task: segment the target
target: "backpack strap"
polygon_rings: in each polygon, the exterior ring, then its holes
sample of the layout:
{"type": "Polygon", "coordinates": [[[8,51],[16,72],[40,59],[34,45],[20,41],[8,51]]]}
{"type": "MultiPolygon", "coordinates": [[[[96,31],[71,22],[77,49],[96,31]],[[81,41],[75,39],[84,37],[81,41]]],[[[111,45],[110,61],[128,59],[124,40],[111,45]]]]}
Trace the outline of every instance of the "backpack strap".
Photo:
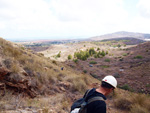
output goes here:
{"type": "Polygon", "coordinates": [[[95,96],[97,97],[94,97],[90,99],[89,99],[87,103],[90,104],[90,103],[95,101],[100,100],[104,101],[105,100],[101,97],[99,96],[95,96]]]}
{"type": "Polygon", "coordinates": [[[89,89],[85,94],[83,98],[85,98],[86,99],[89,93],[92,89],[89,89]]]}

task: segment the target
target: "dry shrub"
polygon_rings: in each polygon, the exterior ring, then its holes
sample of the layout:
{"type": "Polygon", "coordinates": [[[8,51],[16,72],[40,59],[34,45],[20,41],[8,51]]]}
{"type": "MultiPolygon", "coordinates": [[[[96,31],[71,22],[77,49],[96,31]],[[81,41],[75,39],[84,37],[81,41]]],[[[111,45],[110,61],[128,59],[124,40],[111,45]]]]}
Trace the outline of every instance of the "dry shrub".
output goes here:
{"type": "Polygon", "coordinates": [[[132,101],[132,102],[137,104],[141,106],[145,105],[143,106],[145,106],[147,98],[148,97],[144,94],[137,94],[133,96],[132,101]]]}
{"type": "Polygon", "coordinates": [[[72,84],[71,89],[73,91],[78,91],[82,93],[85,92],[88,88],[88,86],[94,82],[99,81],[88,75],[82,74],[81,74],[71,70],[71,72],[66,72],[66,74],[64,75],[66,75],[63,79],[63,81],[67,81],[71,83],[72,84]],[[72,73],[73,72],[75,73],[72,73]]]}
{"type": "Polygon", "coordinates": [[[18,58],[16,59],[18,60],[20,64],[25,65],[29,57],[26,55],[22,55],[18,58]]]}
{"type": "MultiPolygon", "coordinates": [[[[133,104],[139,108],[140,108],[150,111],[150,100],[149,102],[150,98],[148,95],[142,94],[137,94],[133,96],[132,99],[131,99],[133,104]]],[[[133,110],[133,107],[132,108],[133,110]]]]}
{"type": "Polygon", "coordinates": [[[85,92],[86,88],[87,90],[87,85],[84,80],[79,77],[77,77],[73,79],[72,84],[73,84],[72,89],[73,90],[81,92],[85,92]]]}
{"type": "Polygon", "coordinates": [[[12,59],[8,58],[3,61],[3,62],[8,69],[10,69],[12,64],[12,59]]]}
{"type": "Polygon", "coordinates": [[[145,108],[137,104],[134,105],[133,104],[130,110],[130,113],[149,113],[149,111],[145,108]]]}
{"type": "Polygon", "coordinates": [[[115,107],[123,110],[127,110],[128,112],[135,113],[148,113],[149,110],[150,112],[150,106],[149,108],[150,104],[150,97],[148,95],[144,94],[137,94],[129,92],[128,93],[125,91],[121,91],[121,93],[118,93],[114,102],[115,107]]]}
{"type": "Polygon", "coordinates": [[[19,58],[22,54],[20,50],[18,49],[20,48],[13,47],[13,46],[9,44],[10,45],[5,45],[3,51],[6,56],[11,56],[15,58],[19,58]]]}
{"type": "Polygon", "coordinates": [[[86,75],[82,75],[82,77],[81,77],[87,85],[91,84],[91,76],[86,75]],[[87,78],[87,76],[88,76],[88,77],[87,78]]]}
{"type": "Polygon", "coordinates": [[[17,62],[13,62],[15,63],[12,63],[11,68],[10,70],[15,73],[18,73],[20,71],[20,67],[17,62]]]}
{"type": "Polygon", "coordinates": [[[125,97],[118,97],[115,101],[114,105],[116,105],[114,106],[120,109],[129,111],[131,107],[131,103],[132,104],[130,100],[129,100],[125,97]]]}
{"type": "Polygon", "coordinates": [[[42,110],[43,113],[49,113],[49,108],[48,107],[44,107],[42,110]]]}

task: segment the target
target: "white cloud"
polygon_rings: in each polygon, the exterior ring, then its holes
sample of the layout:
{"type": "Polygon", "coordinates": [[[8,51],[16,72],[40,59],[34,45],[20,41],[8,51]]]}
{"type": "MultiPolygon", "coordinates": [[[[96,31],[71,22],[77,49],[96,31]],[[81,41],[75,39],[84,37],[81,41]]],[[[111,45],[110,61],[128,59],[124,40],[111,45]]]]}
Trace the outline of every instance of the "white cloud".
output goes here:
{"type": "Polygon", "coordinates": [[[87,36],[98,35],[102,33],[110,32],[119,30],[120,28],[122,29],[128,19],[128,13],[124,10],[123,5],[123,0],[49,0],[51,1],[45,0],[0,0],[0,35],[8,37],[35,37],[62,36],[78,36],[82,35],[87,36]]]}
{"type": "Polygon", "coordinates": [[[139,4],[138,2],[137,6],[139,10],[139,14],[143,17],[146,18],[149,18],[150,20],[150,0],[139,0],[139,4]]]}
{"type": "Polygon", "coordinates": [[[93,33],[92,35],[101,33],[102,30],[106,28],[107,30],[108,32],[108,27],[107,29],[106,26],[110,25],[116,25],[112,28],[114,28],[123,24],[127,19],[128,15],[126,11],[124,10],[122,6],[123,4],[122,0],[91,0],[62,0],[52,0],[52,5],[53,11],[54,11],[56,16],[60,21],[64,23],[64,26],[67,26],[67,23],[69,27],[79,29],[79,31],[83,31],[84,35],[86,33],[93,33]]]}
{"type": "Polygon", "coordinates": [[[127,27],[126,28],[127,30],[136,32],[149,33],[150,33],[149,31],[150,27],[150,1],[148,0],[139,0],[136,6],[138,14],[136,16],[129,20],[131,21],[129,22],[127,27]]]}
{"type": "Polygon", "coordinates": [[[110,20],[106,22],[111,22],[110,23],[115,21],[115,22],[119,20],[119,21],[124,20],[125,17],[126,19],[127,14],[125,10],[122,7],[122,1],[120,0],[85,0],[52,0],[53,8],[55,12],[57,17],[62,21],[89,21],[94,21],[98,22],[99,21],[105,22],[107,21],[105,20],[110,20]]]}

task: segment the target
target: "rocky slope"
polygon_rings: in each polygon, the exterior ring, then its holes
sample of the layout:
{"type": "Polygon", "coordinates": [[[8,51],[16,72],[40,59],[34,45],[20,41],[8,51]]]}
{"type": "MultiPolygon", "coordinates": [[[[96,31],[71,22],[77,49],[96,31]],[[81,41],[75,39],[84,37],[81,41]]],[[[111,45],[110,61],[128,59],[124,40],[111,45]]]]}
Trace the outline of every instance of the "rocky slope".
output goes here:
{"type": "MultiPolygon", "coordinates": [[[[44,104],[43,103],[43,98],[45,95],[48,100],[50,97],[56,98],[51,101],[53,104],[52,108],[53,107],[59,108],[55,111],[58,112],[68,112],[70,105],[71,100],[75,99],[76,95],[80,95],[80,92],[84,92],[84,91],[89,88],[87,86],[91,83],[95,81],[98,81],[93,78],[86,76],[85,75],[74,71],[70,68],[61,63],[54,61],[51,60],[45,57],[44,58],[42,54],[38,54],[32,51],[27,49],[21,45],[15,44],[7,41],[1,38],[0,39],[0,100],[1,98],[0,105],[0,109],[2,110],[26,108],[31,107],[31,108],[35,106],[35,108],[40,109],[41,107],[40,103],[44,104]],[[36,98],[36,102],[38,98],[42,100],[37,102],[39,103],[34,103],[34,100],[31,101],[30,98],[36,98]],[[60,105],[57,104],[63,103],[64,101],[64,104],[60,105]],[[28,102],[25,101],[26,97],[28,102]],[[63,67],[63,70],[61,70],[61,67],[63,67]],[[33,103],[33,106],[32,104],[30,105],[29,103],[33,103]]],[[[45,103],[42,107],[46,107],[45,103]]]]}

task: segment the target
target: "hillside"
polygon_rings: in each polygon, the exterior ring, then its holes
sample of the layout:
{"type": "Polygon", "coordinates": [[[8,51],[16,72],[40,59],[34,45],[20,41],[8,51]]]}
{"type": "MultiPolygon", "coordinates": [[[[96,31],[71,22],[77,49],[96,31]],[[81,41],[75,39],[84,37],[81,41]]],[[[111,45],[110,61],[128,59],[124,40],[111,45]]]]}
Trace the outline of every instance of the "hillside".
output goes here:
{"type": "Polygon", "coordinates": [[[0,90],[1,94],[0,109],[3,110],[27,108],[30,106],[34,108],[39,108],[46,107],[46,103],[42,100],[37,103],[33,103],[38,100],[32,100],[28,99],[27,102],[25,101],[26,97],[31,98],[42,99],[46,98],[48,99],[55,98],[55,99],[51,101],[53,108],[58,112],[60,111],[65,113],[69,110],[70,106],[69,107],[71,99],[72,100],[78,95],[88,89],[89,84],[98,80],[95,80],[89,76],[86,76],[77,72],[72,70],[72,69],[65,65],[55,61],[52,61],[46,58],[41,55],[27,49],[21,45],[18,45],[4,40],[4,39],[0,38],[0,90]],[[64,70],[61,70],[61,67],[64,67],[64,70]],[[61,103],[65,103],[61,105],[58,104],[61,103]],[[55,108],[56,106],[58,109],[55,108]],[[13,98],[10,97],[12,96],[13,98]]]}
{"type": "Polygon", "coordinates": [[[79,71],[90,75],[98,79],[102,79],[105,75],[110,74],[111,74],[118,78],[120,88],[124,88],[128,90],[138,92],[142,92],[150,94],[150,88],[149,90],[150,84],[150,79],[149,75],[150,71],[150,42],[145,42],[147,43],[140,44],[136,46],[134,46],[123,48],[107,48],[108,52],[108,54],[103,57],[99,58],[97,58],[91,57],[84,61],[78,59],[78,62],[76,63],[70,61],[66,61],[66,65],[67,64],[74,69],[79,71]]]}
{"type": "Polygon", "coordinates": [[[101,79],[107,74],[111,74],[117,77],[119,81],[119,87],[127,87],[128,90],[132,90],[137,92],[141,92],[150,93],[149,86],[150,81],[148,76],[150,68],[149,66],[150,64],[150,42],[145,42],[138,39],[128,38],[115,38],[117,39],[112,39],[100,41],[82,42],[73,44],[57,45],[51,46],[46,50],[39,53],[45,54],[44,55],[44,56],[54,60],[61,61],[65,61],[66,64],[71,67],[75,70],[85,73],[96,78],[101,79]],[[103,50],[108,52],[108,54],[104,56],[99,56],[101,57],[96,59],[94,55],[86,60],[81,60],[81,59],[76,63],[73,61],[74,57],[74,53],[82,51],[83,52],[90,48],[94,48],[97,52],[103,51],[103,50]],[[68,60],[68,55],[72,55],[72,60],[68,60]],[[59,53],[60,51],[60,57],[56,57],[59,53]],[[94,62],[97,64],[90,64],[90,62],[94,62]],[[135,77],[137,81],[132,81],[135,77]],[[145,83],[144,80],[148,80],[145,83]],[[136,72],[134,71],[137,70],[136,72]],[[142,83],[144,82],[145,84],[142,83]]]}
{"type": "Polygon", "coordinates": [[[139,39],[141,40],[150,39],[150,34],[138,33],[133,32],[119,31],[121,32],[117,32],[103,35],[99,36],[97,36],[89,38],[89,40],[95,41],[94,40],[96,41],[97,40],[111,39],[114,38],[123,38],[127,37],[139,39]]]}
{"type": "MultiPolygon", "coordinates": [[[[96,87],[99,85],[100,81],[94,78],[95,76],[89,75],[90,67],[87,73],[83,73],[83,71],[78,68],[82,65],[81,69],[85,66],[85,62],[79,61],[77,64],[71,61],[67,62],[67,64],[56,61],[45,57],[40,53],[36,53],[24,47],[24,46],[13,43],[0,38],[0,109],[2,113],[24,113],[29,112],[33,113],[37,112],[44,113],[68,113],[71,105],[74,100],[82,96],[85,90],[89,88],[96,87]],[[63,66],[63,70],[61,69],[63,66]],[[72,65],[72,67],[69,66],[72,65]]],[[[107,105],[108,113],[137,113],[137,111],[148,113],[150,104],[149,99],[150,99],[147,95],[141,94],[137,94],[119,89],[117,89],[114,93],[107,98],[110,98],[106,101],[107,105]]],[[[88,46],[84,46],[85,43],[80,43],[85,51],[88,46]]],[[[123,51],[119,51],[116,55],[119,55],[123,51]]],[[[143,45],[139,45],[138,48],[143,48],[143,45]]],[[[112,74],[108,69],[107,74],[112,74]]],[[[135,45],[135,48],[131,48],[132,51],[137,47],[135,45]]],[[[93,44],[89,43],[90,48],[93,44]]],[[[95,47],[99,46],[98,45],[94,43],[95,47]]],[[[149,46],[149,42],[147,46],[144,44],[146,47],[149,46]]],[[[146,56],[148,54],[141,54],[146,56]]],[[[115,50],[113,46],[111,48],[115,50]]],[[[149,59],[149,56],[145,57],[149,59]]],[[[129,55],[134,55],[133,53],[129,55]]],[[[114,56],[109,56],[112,58],[114,56]]],[[[117,61],[120,57],[116,59],[117,61]]],[[[118,78],[118,80],[122,77],[118,78]]],[[[149,69],[144,71],[150,70],[149,69]]],[[[94,71],[94,69],[91,70],[94,71]]]]}

